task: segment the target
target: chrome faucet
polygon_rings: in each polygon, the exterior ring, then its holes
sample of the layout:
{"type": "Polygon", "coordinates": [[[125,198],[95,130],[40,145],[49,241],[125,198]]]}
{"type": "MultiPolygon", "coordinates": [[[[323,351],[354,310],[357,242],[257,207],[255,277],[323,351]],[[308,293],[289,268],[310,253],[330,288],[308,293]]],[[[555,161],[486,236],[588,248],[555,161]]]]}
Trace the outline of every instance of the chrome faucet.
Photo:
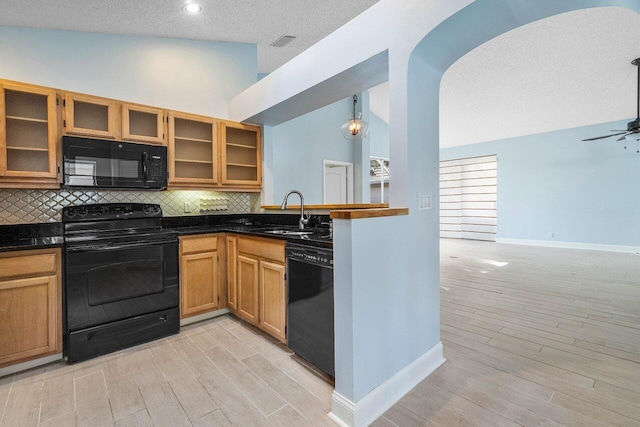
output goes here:
{"type": "Polygon", "coordinates": [[[282,203],[280,209],[284,210],[287,206],[288,198],[293,192],[299,195],[301,202],[301,208],[299,224],[299,229],[304,229],[304,226],[309,222],[311,215],[309,214],[305,215],[304,210],[304,200],[303,196],[301,192],[296,190],[291,190],[286,194],[282,203]]]}

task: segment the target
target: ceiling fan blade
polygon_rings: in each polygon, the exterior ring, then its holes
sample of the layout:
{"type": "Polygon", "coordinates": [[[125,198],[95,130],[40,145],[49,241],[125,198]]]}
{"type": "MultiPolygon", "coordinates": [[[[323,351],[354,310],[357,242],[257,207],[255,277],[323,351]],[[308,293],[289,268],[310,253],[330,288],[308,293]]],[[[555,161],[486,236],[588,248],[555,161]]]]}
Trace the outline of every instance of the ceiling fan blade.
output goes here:
{"type": "Polygon", "coordinates": [[[632,133],[630,132],[617,139],[617,141],[621,141],[625,139],[627,135],[628,137],[628,135],[632,133]]]}
{"type": "Polygon", "coordinates": [[[629,133],[626,131],[624,132],[616,133],[608,135],[591,138],[581,140],[584,142],[588,141],[592,141],[602,139],[620,135],[629,133]]]}

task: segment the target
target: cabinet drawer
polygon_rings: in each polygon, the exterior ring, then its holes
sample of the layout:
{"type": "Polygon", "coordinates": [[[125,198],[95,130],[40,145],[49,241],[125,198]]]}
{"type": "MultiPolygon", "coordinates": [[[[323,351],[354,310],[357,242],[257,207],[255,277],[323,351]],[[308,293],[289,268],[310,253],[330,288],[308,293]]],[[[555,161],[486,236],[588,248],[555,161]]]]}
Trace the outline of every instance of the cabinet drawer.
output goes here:
{"type": "Polygon", "coordinates": [[[11,252],[0,255],[0,279],[15,277],[30,276],[38,276],[56,274],[57,270],[57,256],[55,252],[41,253],[33,253],[34,251],[23,252],[23,251],[11,252]]]}
{"type": "Polygon", "coordinates": [[[238,252],[248,254],[260,258],[277,261],[284,263],[285,261],[285,241],[277,241],[264,239],[239,237],[238,240],[238,252]]]}
{"type": "Polygon", "coordinates": [[[206,236],[190,237],[181,237],[180,242],[181,254],[208,251],[216,251],[218,244],[218,237],[214,235],[204,235],[206,236]]]}

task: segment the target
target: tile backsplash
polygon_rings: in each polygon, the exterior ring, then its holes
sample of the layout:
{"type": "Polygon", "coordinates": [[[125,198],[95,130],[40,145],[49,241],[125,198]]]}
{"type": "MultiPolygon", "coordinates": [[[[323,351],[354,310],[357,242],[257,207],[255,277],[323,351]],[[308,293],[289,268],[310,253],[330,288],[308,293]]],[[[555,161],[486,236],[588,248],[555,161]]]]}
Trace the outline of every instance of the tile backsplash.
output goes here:
{"type": "Polygon", "coordinates": [[[0,225],[51,222],[61,221],[61,211],[63,207],[74,205],[102,203],[132,202],[143,203],[153,203],[161,205],[164,216],[175,216],[196,215],[218,213],[222,214],[256,212],[260,212],[260,193],[239,193],[229,192],[177,190],[157,191],[65,190],[26,190],[2,189],[0,193],[0,225]],[[215,211],[205,210],[210,207],[211,200],[217,200],[215,211]],[[191,212],[185,213],[185,202],[191,206],[191,212]],[[203,202],[202,213],[200,206],[203,202]]]}

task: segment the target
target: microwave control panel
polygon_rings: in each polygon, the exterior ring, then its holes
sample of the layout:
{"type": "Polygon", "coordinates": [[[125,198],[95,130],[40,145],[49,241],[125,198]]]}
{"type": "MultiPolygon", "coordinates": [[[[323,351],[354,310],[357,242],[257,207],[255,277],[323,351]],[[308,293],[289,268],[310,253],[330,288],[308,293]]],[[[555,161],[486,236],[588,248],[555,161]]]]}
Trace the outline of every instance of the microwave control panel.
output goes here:
{"type": "Polygon", "coordinates": [[[146,180],[154,182],[166,182],[167,176],[167,164],[166,147],[149,147],[149,152],[147,155],[147,172],[148,176],[146,180]]]}

